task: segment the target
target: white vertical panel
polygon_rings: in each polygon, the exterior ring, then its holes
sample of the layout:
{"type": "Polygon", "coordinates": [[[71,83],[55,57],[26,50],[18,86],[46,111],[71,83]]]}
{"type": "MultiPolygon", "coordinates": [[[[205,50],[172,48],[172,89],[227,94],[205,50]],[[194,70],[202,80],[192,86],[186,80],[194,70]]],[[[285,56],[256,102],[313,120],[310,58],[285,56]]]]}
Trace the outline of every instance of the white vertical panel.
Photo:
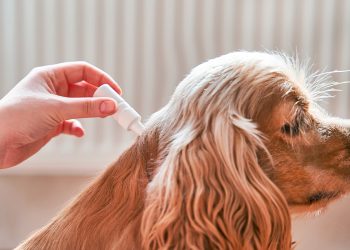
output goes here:
{"type": "Polygon", "coordinates": [[[261,33],[261,41],[260,43],[262,48],[267,49],[273,49],[273,43],[275,28],[277,20],[275,20],[275,14],[276,10],[275,9],[277,0],[264,0],[264,4],[262,6],[261,13],[261,33]]]}
{"type": "MultiPolygon", "coordinates": [[[[188,71],[196,62],[201,55],[201,50],[203,47],[203,43],[204,37],[202,37],[203,31],[200,29],[203,27],[202,24],[198,24],[198,17],[200,21],[204,15],[202,5],[206,2],[201,0],[199,4],[196,0],[184,1],[182,0],[183,7],[182,8],[183,15],[182,26],[183,33],[178,35],[183,44],[183,48],[185,52],[185,58],[181,59],[185,62],[185,70],[188,71]]],[[[181,72],[185,74],[188,72],[181,72]]]]}
{"type": "MultiPolygon", "coordinates": [[[[296,48],[297,44],[293,44],[294,39],[293,35],[295,35],[294,30],[294,26],[296,21],[295,19],[298,14],[295,11],[296,6],[295,2],[288,0],[284,0],[283,3],[282,10],[281,10],[283,14],[281,22],[282,22],[281,36],[280,40],[281,42],[280,47],[284,48],[288,51],[294,51],[296,48]]],[[[299,28],[303,28],[301,27],[296,27],[299,28]]]]}
{"type": "Polygon", "coordinates": [[[244,0],[246,1],[242,1],[243,5],[242,12],[241,17],[242,15],[242,21],[240,22],[242,26],[241,30],[242,32],[241,36],[242,36],[241,40],[245,50],[254,50],[254,47],[255,37],[254,35],[256,23],[255,15],[254,0],[244,0]]]}
{"type": "MultiPolygon", "coordinates": [[[[339,58],[339,64],[337,65],[339,70],[350,70],[350,13],[350,1],[340,1],[342,4],[341,9],[341,13],[336,13],[338,16],[338,18],[342,18],[340,27],[337,27],[340,29],[339,44],[336,48],[338,52],[337,58],[339,58]]],[[[335,114],[343,117],[350,118],[349,106],[350,104],[349,100],[350,96],[350,88],[349,84],[345,84],[339,87],[342,91],[341,93],[337,93],[337,99],[336,97],[337,102],[335,114]]],[[[339,81],[350,81],[350,72],[345,73],[339,73],[336,78],[339,81]]]]}
{"type": "MultiPolygon", "coordinates": [[[[347,69],[350,70],[350,1],[346,0],[342,1],[343,5],[341,6],[343,19],[341,33],[341,49],[339,50],[340,56],[340,61],[343,68],[343,69],[347,69]]],[[[350,80],[350,72],[349,72],[343,75],[342,81],[343,80],[350,80]]],[[[350,98],[349,91],[347,93],[349,98],[348,99],[350,98]]],[[[348,112],[348,116],[350,117],[350,115],[348,112]]],[[[350,89],[349,87],[348,90],[350,89]]]]}
{"type": "MultiPolygon", "coordinates": [[[[203,29],[203,38],[202,36],[203,41],[205,56],[204,60],[206,60],[219,55],[216,55],[217,47],[221,45],[220,44],[216,44],[216,40],[217,38],[214,31],[215,29],[219,29],[219,27],[215,27],[215,21],[214,19],[215,15],[214,11],[220,9],[215,6],[220,4],[220,1],[210,0],[205,0],[207,1],[202,1],[203,3],[203,12],[202,14],[204,18],[202,18],[203,22],[204,23],[198,24],[197,28],[203,29]]],[[[193,68],[196,65],[192,65],[193,68]]],[[[197,62],[197,64],[199,63],[201,62],[197,62]]]]}
{"type": "Polygon", "coordinates": [[[233,27],[233,21],[234,21],[232,13],[234,8],[234,2],[230,0],[225,0],[224,3],[223,13],[219,13],[222,18],[221,20],[224,32],[223,33],[223,44],[224,52],[228,53],[233,51],[234,42],[233,31],[232,33],[233,27]]]}
{"type": "MultiPolygon", "coordinates": [[[[318,14],[323,18],[319,18],[321,23],[317,24],[319,25],[318,31],[320,32],[319,36],[319,40],[315,40],[317,50],[314,51],[318,55],[314,55],[318,57],[318,66],[320,70],[327,71],[333,70],[331,64],[333,61],[332,55],[336,48],[332,46],[336,45],[333,39],[334,32],[333,34],[334,16],[334,7],[335,3],[332,1],[323,0],[318,2],[318,4],[321,5],[321,10],[318,14]]],[[[329,100],[324,104],[326,108],[334,109],[335,112],[331,112],[334,114],[338,114],[339,109],[335,109],[338,102],[338,98],[329,100]]],[[[339,95],[339,93],[336,94],[339,95]]]]}
{"type": "Polygon", "coordinates": [[[136,95],[137,89],[134,83],[135,79],[139,78],[138,72],[134,70],[136,62],[135,61],[135,48],[136,40],[135,42],[136,16],[135,14],[136,10],[137,0],[131,0],[126,3],[124,0],[124,6],[123,13],[124,11],[123,19],[124,27],[123,34],[120,34],[120,38],[123,42],[123,47],[124,49],[122,57],[122,62],[125,66],[124,83],[127,90],[124,94],[127,98],[129,100],[132,102],[136,99],[136,95]]]}
{"type": "MultiPolygon", "coordinates": [[[[163,9],[159,11],[164,12],[164,23],[162,27],[162,31],[164,35],[164,42],[163,46],[164,50],[159,54],[164,58],[165,66],[164,71],[161,78],[163,80],[157,84],[161,85],[163,90],[162,94],[159,98],[161,104],[165,104],[169,98],[174,89],[175,84],[178,77],[179,77],[177,73],[179,70],[177,66],[176,59],[178,55],[177,54],[175,42],[176,42],[176,35],[174,31],[176,23],[176,18],[174,8],[175,10],[175,1],[171,0],[165,0],[163,5],[163,9]]],[[[159,73],[157,70],[157,74],[159,73]]]]}
{"type": "Polygon", "coordinates": [[[39,14],[36,11],[36,2],[33,0],[29,0],[27,1],[22,1],[21,4],[23,9],[22,10],[23,13],[21,26],[24,27],[20,30],[23,32],[22,37],[26,41],[20,44],[23,46],[23,53],[20,57],[22,62],[24,66],[24,72],[28,72],[33,67],[37,66],[37,55],[38,51],[37,44],[38,43],[37,38],[37,33],[38,33],[36,20],[35,16],[39,14]]]}
{"type": "MultiPolygon", "coordinates": [[[[78,31],[81,27],[77,27],[77,22],[76,18],[77,8],[81,8],[83,6],[77,6],[76,1],[66,0],[59,0],[64,2],[63,7],[64,18],[60,18],[60,23],[61,21],[64,28],[62,29],[63,33],[59,35],[64,36],[63,43],[64,51],[63,49],[64,55],[64,61],[72,61],[77,60],[77,46],[82,46],[78,43],[83,39],[78,37],[78,31]]],[[[91,39],[94,33],[89,30],[85,31],[91,35],[85,38],[91,39]]],[[[90,20],[94,17],[90,13],[90,8],[87,12],[87,16],[88,16],[90,20]]],[[[91,44],[88,49],[94,51],[93,46],[95,45],[91,44]]],[[[94,25],[90,26],[89,23],[86,23],[87,27],[94,28],[94,25]]]]}
{"type": "MultiPolygon", "coordinates": [[[[312,55],[314,43],[313,45],[313,39],[315,31],[314,29],[315,21],[315,5],[320,3],[319,2],[318,0],[307,0],[309,1],[305,1],[304,6],[303,4],[302,20],[304,20],[301,27],[296,27],[301,33],[301,46],[300,50],[303,54],[306,57],[310,58],[312,55]]],[[[301,13],[296,13],[297,16],[301,13]]]]}
{"type": "MultiPolygon", "coordinates": [[[[156,0],[150,0],[145,4],[144,11],[144,24],[147,30],[144,34],[144,44],[143,48],[144,58],[144,62],[142,66],[144,74],[141,79],[142,83],[138,81],[138,84],[142,85],[146,88],[153,89],[153,90],[157,89],[156,76],[156,67],[158,64],[159,58],[156,57],[158,54],[155,47],[156,42],[155,40],[156,36],[156,32],[161,32],[156,30],[156,16],[161,14],[157,10],[156,0]]],[[[149,105],[142,105],[140,112],[145,115],[146,114],[150,115],[153,111],[154,113],[153,106],[154,100],[158,95],[156,91],[152,91],[147,94],[143,93],[139,93],[143,96],[143,102],[149,105]]]]}
{"type": "Polygon", "coordinates": [[[3,62],[1,70],[1,83],[3,87],[2,89],[5,93],[2,93],[1,97],[2,96],[14,85],[18,79],[18,76],[15,75],[15,70],[17,67],[17,59],[16,61],[17,55],[17,49],[14,45],[16,44],[16,22],[18,22],[16,11],[17,6],[16,5],[16,1],[2,1],[1,15],[2,17],[2,30],[4,34],[1,37],[3,45],[3,62]]]}
{"type": "Polygon", "coordinates": [[[43,42],[44,46],[41,51],[43,53],[44,63],[47,64],[52,64],[57,62],[57,36],[60,34],[57,34],[57,30],[55,30],[56,24],[56,19],[57,21],[56,15],[58,15],[55,7],[55,0],[44,0],[43,2],[42,0],[43,8],[43,14],[42,12],[44,22],[43,23],[43,42]]]}
{"type": "Polygon", "coordinates": [[[104,54],[104,69],[110,74],[118,80],[117,76],[113,74],[115,71],[115,66],[117,63],[117,58],[115,58],[116,52],[116,48],[120,41],[117,41],[117,37],[115,33],[116,32],[115,28],[116,24],[116,0],[105,0],[105,4],[103,5],[104,13],[102,25],[105,30],[104,35],[104,42],[103,46],[105,49],[103,50],[104,54]]]}
{"type": "MultiPolygon", "coordinates": [[[[91,62],[94,62],[96,57],[96,39],[100,39],[96,35],[96,12],[95,5],[99,3],[95,0],[84,0],[82,6],[79,7],[82,8],[82,14],[83,18],[82,27],[80,27],[83,31],[83,36],[80,40],[82,44],[80,45],[83,46],[84,60],[91,62]]],[[[66,35],[67,34],[65,30],[64,35],[66,35]]],[[[68,0],[68,2],[72,2],[70,1],[68,0]]]]}
{"type": "Polygon", "coordinates": [[[323,8],[322,9],[322,13],[319,13],[319,15],[322,15],[322,24],[320,24],[322,28],[321,40],[319,41],[314,41],[316,42],[320,42],[321,44],[319,54],[320,52],[320,63],[321,67],[325,68],[330,69],[330,63],[332,59],[332,54],[334,50],[334,48],[332,48],[333,40],[333,32],[334,26],[333,28],[334,22],[334,1],[323,0],[319,3],[317,4],[322,4],[323,8]]]}
{"type": "MultiPolygon", "coordinates": [[[[4,81],[5,79],[5,48],[4,39],[0,39],[0,80],[4,81]]],[[[0,1],[0,34],[1,34],[5,35],[4,31],[5,25],[5,17],[3,12],[6,10],[7,12],[7,10],[4,5],[4,1],[0,1]]],[[[7,84],[3,83],[5,84],[0,84],[0,98],[2,98],[5,93],[7,84]]]]}

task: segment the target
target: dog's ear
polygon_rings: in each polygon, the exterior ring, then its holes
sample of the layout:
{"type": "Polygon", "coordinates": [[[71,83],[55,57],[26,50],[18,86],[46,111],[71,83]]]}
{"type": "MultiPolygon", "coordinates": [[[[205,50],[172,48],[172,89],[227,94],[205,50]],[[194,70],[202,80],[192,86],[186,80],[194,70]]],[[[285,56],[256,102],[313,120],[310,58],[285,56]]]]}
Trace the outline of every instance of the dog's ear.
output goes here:
{"type": "Polygon", "coordinates": [[[203,125],[201,129],[190,124],[183,126],[173,137],[169,145],[168,153],[148,187],[141,231],[144,249],[291,249],[291,222],[286,201],[278,189],[264,173],[258,163],[256,152],[264,147],[258,132],[252,122],[237,115],[217,115],[209,124],[203,125]]]}

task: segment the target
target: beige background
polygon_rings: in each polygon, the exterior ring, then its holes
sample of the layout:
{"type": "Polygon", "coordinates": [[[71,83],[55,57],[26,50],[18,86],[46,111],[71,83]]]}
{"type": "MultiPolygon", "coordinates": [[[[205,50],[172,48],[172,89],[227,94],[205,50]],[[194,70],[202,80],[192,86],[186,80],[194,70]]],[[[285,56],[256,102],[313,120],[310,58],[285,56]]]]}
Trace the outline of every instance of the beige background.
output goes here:
{"type": "MultiPolygon", "coordinates": [[[[350,0],[131,0],[0,0],[0,98],[4,95],[33,67],[65,61],[82,60],[88,61],[105,70],[120,83],[124,90],[124,97],[146,118],[167,102],[176,85],[191,68],[207,59],[238,49],[251,50],[280,50],[292,54],[297,51],[300,58],[310,60],[316,69],[325,70],[350,69],[350,0]]],[[[111,119],[81,120],[88,131],[84,139],[62,137],[54,140],[34,157],[14,169],[0,171],[0,250],[14,247],[34,230],[48,222],[69,200],[86,186],[88,181],[98,174],[132,142],[133,136],[122,131],[111,119]]],[[[295,219],[293,225],[294,239],[298,242],[297,249],[337,249],[350,249],[350,199],[345,198],[329,207],[321,216],[308,216],[295,219]]],[[[321,104],[330,112],[344,118],[350,118],[350,88],[343,84],[337,98],[321,104]]],[[[338,81],[350,80],[350,73],[334,74],[334,79],[338,81]]]]}

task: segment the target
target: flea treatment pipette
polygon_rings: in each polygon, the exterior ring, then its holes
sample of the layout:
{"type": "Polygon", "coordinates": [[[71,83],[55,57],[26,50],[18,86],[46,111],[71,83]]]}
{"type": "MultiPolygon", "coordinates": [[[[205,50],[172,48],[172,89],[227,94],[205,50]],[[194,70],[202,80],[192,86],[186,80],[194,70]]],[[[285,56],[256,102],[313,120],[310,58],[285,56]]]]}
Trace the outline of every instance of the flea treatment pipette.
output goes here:
{"type": "Polygon", "coordinates": [[[117,112],[111,116],[125,129],[129,131],[132,131],[138,135],[139,135],[145,130],[144,126],[141,122],[141,117],[123,98],[114,90],[107,84],[104,84],[99,87],[94,93],[94,97],[108,97],[113,99],[118,103],[117,112]]]}

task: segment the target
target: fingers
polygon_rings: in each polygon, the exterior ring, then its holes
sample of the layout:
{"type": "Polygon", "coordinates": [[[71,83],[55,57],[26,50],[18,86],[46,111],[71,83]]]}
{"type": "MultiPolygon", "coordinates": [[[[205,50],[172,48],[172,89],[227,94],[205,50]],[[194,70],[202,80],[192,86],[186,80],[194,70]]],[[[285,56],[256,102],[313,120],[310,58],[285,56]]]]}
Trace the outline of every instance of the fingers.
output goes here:
{"type": "Polygon", "coordinates": [[[59,111],[63,120],[66,120],[74,118],[80,118],[101,117],[105,117],[114,114],[117,110],[117,104],[113,99],[109,98],[90,98],[64,98],[59,109],[59,111]]]}
{"type": "MultiPolygon", "coordinates": [[[[54,76],[54,82],[56,89],[65,89],[60,85],[66,85],[70,88],[70,85],[78,83],[84,81],[89,84],[95,87],[99,87],[103,84],[108,84],[116,91],[117,91],[120,95],[122,91],[118,84],[114,81],[112,77],[105,72],[98,68],[86,62],[67,62],[43,67],[39,69],[54,76]]],[[[68,93],[70,92],[68,89],[68,93]]]]}
{"type": "Polygon", "coordinates": [[[82,125],[78,120],[72,119],[70,120],[66,120],[61,123],[51,135],[51,137],[58,136],[56,135],[63,134],[72,135],[78,137],[82,137],[85,133],[84,129],[82,125]]]}
{"type": "Polygon", "coordinates": [[[69,85],[69,89],[68,92],[67,97],[89,97],[93,96],[94,92],[96,91],[97,87],[88,83],[84,81],[80,82],[72,84],[69,85]]]}

